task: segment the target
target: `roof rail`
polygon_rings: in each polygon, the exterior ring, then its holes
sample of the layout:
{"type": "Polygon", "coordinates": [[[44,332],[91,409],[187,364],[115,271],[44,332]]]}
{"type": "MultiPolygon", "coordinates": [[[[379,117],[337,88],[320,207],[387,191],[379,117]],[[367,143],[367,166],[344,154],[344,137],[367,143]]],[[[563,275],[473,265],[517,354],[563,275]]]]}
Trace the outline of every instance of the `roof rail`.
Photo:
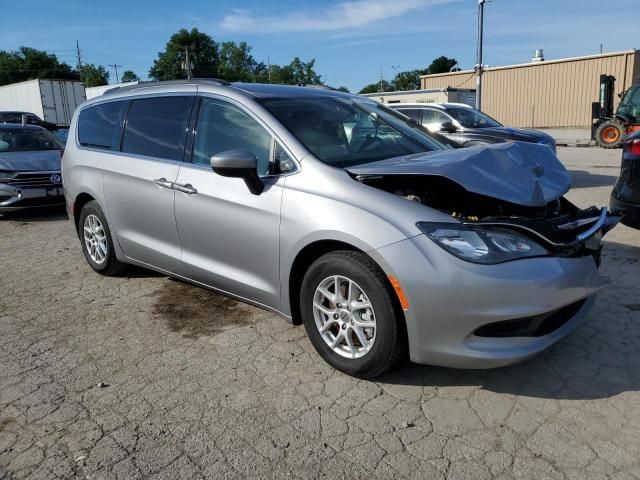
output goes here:
{"type": "Polygon", "coordinates": [[[118,86],[108,89],[103,92],[103,95],[119,92],[124,92],[134,90],[141,88],[156,87],[171,85],[204,84],[212,84],[222,86],[228,86],[232,84],[224,79],[210,78],[195,78],[188,80],[184,79],[178,80],[151,82],[141,82],[135,85],[118,86]]]}
{"type": "Polygon", "coordinates": [[[341,91],[336,88],[323,84],[306,84],[302,83],[297,85],[303,87],[319,89],[335,91],[341,91]]]}

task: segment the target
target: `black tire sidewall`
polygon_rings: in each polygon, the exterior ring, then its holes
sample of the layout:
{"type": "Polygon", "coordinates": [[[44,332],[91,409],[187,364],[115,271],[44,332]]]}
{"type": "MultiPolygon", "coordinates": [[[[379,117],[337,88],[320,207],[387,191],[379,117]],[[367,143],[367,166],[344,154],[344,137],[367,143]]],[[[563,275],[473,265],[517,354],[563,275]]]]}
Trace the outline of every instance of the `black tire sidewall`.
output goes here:
{"type": "Polygon", "coordinates": [[[622,145],[625,133],[624,125],[619,122],[620,121],[610,120],[602,123],[596,130],[596,141],[601,148],[610,149],[618,148],[622,145]],[[606,143],[602,141],[602,134],[603,130],[610,127],[617,128],[619,132],[619,136],[617,141],[613,143],[606,143]]]}
{"type": "Polygon", "coordinates": [[[362,258],[337,254],[327,254],[312,264],[303,280],[300,299],[303,322],[308,336],[314,347],[326,362],[335,368],[347,374],[369,379],[387,369],[390,365],[400,335],[396,311],[384,276],[381,271],[375,272],[373,261],[368,262],[362,258]],[[340,356],[327,345],[318,330],[313,313],[313,296],[318,285],[329,276],[340,275],[348,278],[357,283],[367,296],[373,307],[376,320],[376,337],[372,349],[361,358],[351,359],[340,356]]]}
{"type": "Polygon", "coordinates": [[[104,273],[113,270],[119,262],[117,261],[108,223],[100,207],[96,201],[90,201],[82,209],[79,217],[78,230],[78,235],[81,242],[81,247],[86,260],[95,272],[104,273]],[[92,214],[99,218],[103,226],[105,232],[107,243],[107,250],[106,259],[103,263],[99,264],[93,261],[87,249],[84,239],[84,223],[87,217],[92,214]]]}

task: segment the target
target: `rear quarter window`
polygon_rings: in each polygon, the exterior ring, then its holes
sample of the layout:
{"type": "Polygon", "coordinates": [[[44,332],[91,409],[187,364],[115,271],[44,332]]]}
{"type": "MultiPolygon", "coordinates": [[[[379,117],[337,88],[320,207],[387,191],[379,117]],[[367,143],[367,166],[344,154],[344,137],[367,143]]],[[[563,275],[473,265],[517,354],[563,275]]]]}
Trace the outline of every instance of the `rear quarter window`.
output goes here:
{"type": "Polygon", "coordinates": [[[185,141],[191,110],[195,96],[163,96],[133,100],[129,110],[123,138],[122,151],[128,153],[178,161],[183,159],[185,141]]]}
{"type": "Polygon", "coordinates": [[[128,104],[128,101],[116,101],[105,103],[83,109],[80,114],[78,122],[78,140],[81,146],[118,151],[119,147],[122,128],[128,104]]]}

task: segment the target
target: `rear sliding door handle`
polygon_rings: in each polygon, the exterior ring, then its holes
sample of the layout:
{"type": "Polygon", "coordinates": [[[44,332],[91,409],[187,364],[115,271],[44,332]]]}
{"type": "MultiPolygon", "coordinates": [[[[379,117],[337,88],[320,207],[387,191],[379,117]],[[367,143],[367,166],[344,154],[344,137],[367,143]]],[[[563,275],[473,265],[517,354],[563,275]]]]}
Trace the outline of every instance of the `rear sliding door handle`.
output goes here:
{"type": "Polygon", "coordinates": [[[197,193],[197,189],[196,189],[190,184],[183,184],[185,185],[179,184],[175,184],[174,182],[173,187],[173,188],[178,191],[187,194],[195,194],[197,193]]]}
{"type": "Polygon", "coordinates": [[[157,185],[162,187],[172,189],[174,184],[163,177],[164,178],[155,179],[154,178],[153,183],[157,185]]]}

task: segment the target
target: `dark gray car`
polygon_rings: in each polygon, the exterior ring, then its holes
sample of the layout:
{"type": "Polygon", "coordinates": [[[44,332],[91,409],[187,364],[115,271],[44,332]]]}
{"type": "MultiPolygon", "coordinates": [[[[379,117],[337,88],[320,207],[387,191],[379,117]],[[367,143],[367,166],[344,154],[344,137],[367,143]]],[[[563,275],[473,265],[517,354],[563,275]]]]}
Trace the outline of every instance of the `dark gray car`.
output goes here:
{"type": "Polygon", "coordinates": [[[55,131],[58,129],[57,124],[43,120],[33,113],[20,111],[0,111],[0,123],[13,124],[23,124],[23,116],[26,123],[30,125],[36,125],[44,128],[50,131],[55,131]]]}
{"type": "Polygon", "coordinates": [[[454,103],[431,104],[405,103],[390,105],[389,106],[410,117],[430,131],[444,136],[464,147],[501,143],[507,141],[518,141],[548,145],[555,153],[556,145],[554,138],[547,134],[536,130],[505,127],[497,121],[484,113],[466,104],[454,103]]]}
{"type": "Polygon", "coordinates": [[[0,213],[18,210],[25,208],[65,204],[64,200],[60,167],[63,146],[45,129],[34,125],[0,124],[0,213]]]}

